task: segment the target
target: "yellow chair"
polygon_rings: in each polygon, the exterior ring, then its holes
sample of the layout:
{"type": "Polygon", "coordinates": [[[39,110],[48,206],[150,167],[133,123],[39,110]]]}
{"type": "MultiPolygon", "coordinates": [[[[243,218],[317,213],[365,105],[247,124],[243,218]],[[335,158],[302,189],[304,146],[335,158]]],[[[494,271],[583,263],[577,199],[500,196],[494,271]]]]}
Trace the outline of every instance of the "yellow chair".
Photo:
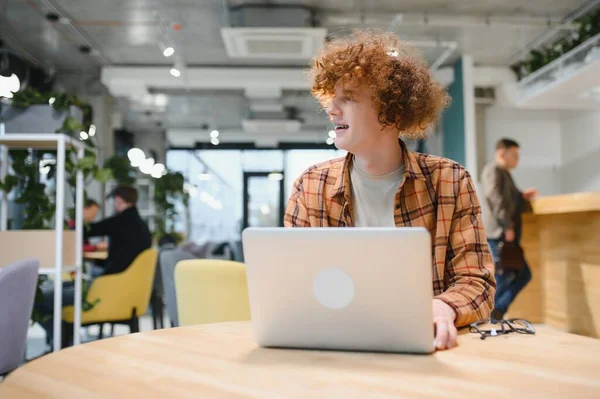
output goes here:
{"type": "MultiPolygon", "coordinates": [[[[99,277],[92,282],[87,295],[87,302],[92,303],[99,300],[91,310],[82,312],[82,326],[98,324],[102,327],[103,323],[118,324],[127,324],[132,332],[139,332],[139,317],[147,312],[153,285],[158,253],[156,249],[151,248],[144,251],[137,256],[129,267],[123,272],[99,277]]],[[[62,316],[64,321],[72,324],[74,319],[74,306],[68,306],[63,308],[62,316]]]]}
{"type": "Polygon", "coordinates": [[[246,269],[245,264],[232,261],[208,259],[197,259],[178,262],[175,268],[175,281],[179,324],[183,326],[199,324],[250,320],[250,311],[247,286],[246,269]]]}

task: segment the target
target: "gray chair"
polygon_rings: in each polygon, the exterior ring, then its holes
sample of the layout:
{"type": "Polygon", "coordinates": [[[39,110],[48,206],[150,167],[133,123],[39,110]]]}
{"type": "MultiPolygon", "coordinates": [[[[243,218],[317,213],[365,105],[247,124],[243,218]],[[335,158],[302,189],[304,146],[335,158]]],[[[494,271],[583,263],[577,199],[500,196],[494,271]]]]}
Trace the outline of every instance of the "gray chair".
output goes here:
{"type": "Polygon", "coordinates": [[[173,327],[178,326],[178,318],[176,294],[174,275],[174,270],[177,263],[184,260],[197,259],[197,256],[191,253],[178,248],[173,249],[165,249],[160,251],[159,258],[159,262],[166,305],[167,313],[173,327]]]}
{"type": "Polygon", "coordinates": [[[24,359],[28,329],[33,308],[38,278],[39,260],[30,259],[17,262],[0,269],[0,375],[4,375],[20,366],[24,359]]]}

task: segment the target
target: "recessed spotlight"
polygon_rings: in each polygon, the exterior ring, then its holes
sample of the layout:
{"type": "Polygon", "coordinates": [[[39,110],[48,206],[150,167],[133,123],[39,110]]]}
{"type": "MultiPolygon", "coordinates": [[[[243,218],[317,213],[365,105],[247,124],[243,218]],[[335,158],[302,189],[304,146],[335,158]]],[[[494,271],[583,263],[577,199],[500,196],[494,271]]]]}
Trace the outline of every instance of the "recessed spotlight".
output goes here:
{"type": "Polygon", "coordinates": [[[220,142],[218,138],[212,138],[211,141],[212,144],[216,146],[216,144],[217,146],[220,142]]]}
{"type": "Polygon", "coordinates": [[[175,49],[172,47],[168,47],[163,51],[163,55],[166,57],[169,57],[173,55],[175,53],[175,49]]]}
{"type": "Polygon", "coordinates": [[[333,138],[329,137],[330,138],[327,138],[326,142],[328,145],[332,145],[333,144],[335,140],[333,138]]]}
{"type": "Polygon", "coordinates": [[[218,130],[214,130],[210,133],[210,137],[213,138],[218,138],[219,136],[219,132],[218,130]]]}
{"type": "Polygon", "coordinates": [[[177,68],[173,68],[170,70],[170,74],[175,77],[180,77],[181,73],[177,68]]]}

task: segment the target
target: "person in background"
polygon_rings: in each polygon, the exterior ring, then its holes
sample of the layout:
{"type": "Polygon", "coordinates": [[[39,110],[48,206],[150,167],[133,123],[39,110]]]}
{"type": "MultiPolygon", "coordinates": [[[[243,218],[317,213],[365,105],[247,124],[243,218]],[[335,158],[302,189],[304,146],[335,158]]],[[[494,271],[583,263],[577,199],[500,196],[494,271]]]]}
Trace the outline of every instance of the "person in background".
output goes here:
{"type": "MultiPolygon", "coordinates": [[[[90,224],[84,231],[84,239],[95,236],[109,236],[108,257],[103,267],[103,275],[119,273],[125,270],[141,252],[151,247],[152,242],[151,235],[147,225],[141,218],[136,207],[138,196],[137,190],[133,187],[127,186],[119,186],[113,190],[109,197],[114,197],[116,215],[96,223],[90,224]]],[[[40,323],[47,333],[47,343],[51,344],[53,337],[54,284],[46,284],[42,289],[43,299],[35,304],[35,307],[47,316],[44,322],[40,323]]],[[[63,282],[63,295],[62,302],[64,307],[74,304],[75,290],[73,281],[63,282]]],[[[94,211],[88,209],[87,217],[92,217],[94,211]]],[[[98,277],[99,273],[92,273],[93,278],[98,277]]]]}
{"type": "Polygon", "coordinates": [[[517,270],[505,271],[498,267],[500,258],[500,249],[503,242],[512,242],[519,244],[521,236],[521,214],[523,210],[524,202],[534,199],[537,195],[537,190],[533,188],[521,192],[517,187],[511,175],[510,171],[517,167],[519,160],[519,145],[516,141],[504,138],[498,141],[496,145],[495,161],[485,166],[481,176],[485,198],[488,204],[489,212],[484,213],[484,220],[487,231],[488,244],[496,265],[495,277],[497,284],[497,289],[495,297],[495,307],[490,317],[500,321],[518,294],[527,284],[531,278],[531,272],[527,263],[523,269],[517,270]]]}
{"type": "MultiPolygon", "coordinates": [[[[83,221],[85,226],[91,223],[96,219],[98,212],[100,208],[98,202],[92,199],[87,199],[84,204],[83,213],[83,221]]],[[[84,240],[83,248],[83,252],[87,252],[100,251],[107,250],[109,244],[105,242],[101,242],[97,244],[91,244],[88,240],[84,240]]],[[[71,219],[67,222],[69,229],[75,229],[75,220],[71,219]]]]}
{"type": "Polygon", "coordinates": [[[147,225],[140,216],[136,206],[138,198],[138,192],[134,187],[121,185],[115,188],[107,197],[114,199],[116,215],[95,223],[90,224],[84,233],[85,237],[105,236],[109,238],[108,249],[108,257],[104,266],[104,274],[110,274],[119,273],[125,270],[141,252],[151,247],[152,243],[152,237],[147,225]]]}
{"type": "Polygon", "coordinates": [[[457,328],[488,317],[492,309],[495,287],[492,259],[489,252],[481,220],[481,209],[470,174],[464,167],[449,159],[417,153],[408,149],[402,139],[423,139],[427,128],[436,121],[450,100],[443,86],[433,78],[427,64],[411,46],[392,34],[363,31],[342,39],[333,39],[327,43],[319,56],[313,61],[311,70],[312,92],[325,108],[336,131],[335,146],[349,152],[346,157],[328,161],[311,167],[295,181],[284,219],[285,227],[385,227],[418,226],[426,227],[432,236],[432,306],[437,350],[447,349],[456,346],[457,328]]]}

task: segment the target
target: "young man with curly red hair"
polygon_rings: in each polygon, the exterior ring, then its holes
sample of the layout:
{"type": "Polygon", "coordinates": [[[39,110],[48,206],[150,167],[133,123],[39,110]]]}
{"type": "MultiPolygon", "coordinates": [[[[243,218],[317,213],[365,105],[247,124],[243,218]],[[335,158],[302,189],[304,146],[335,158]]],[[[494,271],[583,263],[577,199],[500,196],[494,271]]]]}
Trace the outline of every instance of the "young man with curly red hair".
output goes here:
{"type": "Polygon", "coordinates": [[[285,215],[285,225],[289,227],[353,227],[422,226],[427,228],[432,236],[433,272],[433,310],[437,349],[448,349],[456,344],[457,327],[487,318],[493,308],[495,285],[493,266],[481,220],[481,209],[470,174],[465,168],[453,161],[439,157],[411,152],[401,138],[424,138],[428,127],[436,121],[450,100],[443,86],[432,78],[427,64],[411,47],[392,34],[368,32],[357,32],[348,37],[335,39],[327,43],[322,52],[313,62],[310,71],[313,82],[312,93],[323,105],[335,127],[337,148],[348,151],[348,156],[312,166],[297,179],[285,215]]]}

